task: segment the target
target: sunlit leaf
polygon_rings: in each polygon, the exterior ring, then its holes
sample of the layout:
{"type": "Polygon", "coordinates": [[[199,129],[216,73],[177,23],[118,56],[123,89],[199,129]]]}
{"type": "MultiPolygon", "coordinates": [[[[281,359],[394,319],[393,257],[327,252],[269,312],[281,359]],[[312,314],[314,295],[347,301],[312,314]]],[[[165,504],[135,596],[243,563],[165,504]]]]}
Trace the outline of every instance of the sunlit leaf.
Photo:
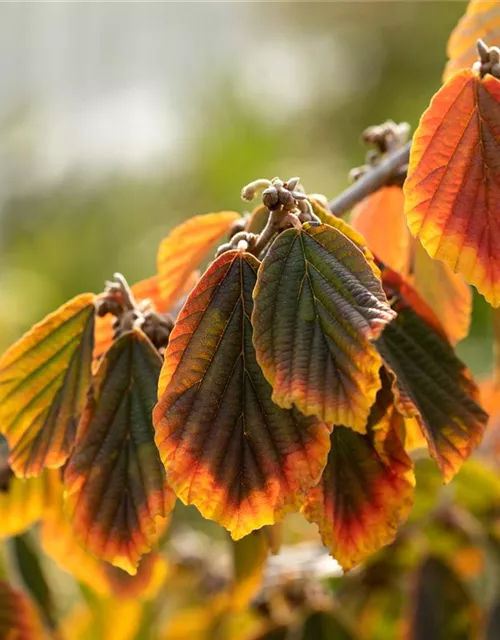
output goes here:
{"type": "Polygon", "coordinates": [[[411,604],[411,618],[407,636],[409,640],[465,640],[478,638],[478,626],[479,618],[477,609],[467,588],[447,565],[437,558],[429,557],[419,570],[414,600],[411,604]]]}
{"type": "Polygon", "coordinates": [[[257,362],[253,345],[250,318],[253,306],[252,295],[259,263],[252,255],[230,251],[221,255],[206,272],[187,300],[170,338],[159,384],[159,402],[154,411],[157,444],[167,471],[169,482],[183,502],[195,505],[206,518],[214,519],[228,529],[235,540],[254,530],[279,520],[286,512],[300,507],[305,491],[317,481],[325,464],[329,445],[329,428],[314,418],[307,418],[294,411],[283,410],[271,402],[271,387],[266,381],[257,362]]]}
{"type": "Polygon", "coordinates": [[[57,481],[58,471],[45,470],[39,477],[27,479],[11,478],[5,491],[0,491],[0,539],[20,534],[27,529],[35,522],[41,519],[51,502],[51,485],[57,481]]]}
{"type": "Polygon", "coordinates": [[[386,187],[366,198],[354,208],[351,220],[352,225],[363,234],[370,249],[382,263],[410,282],[439,320],[453,345],[468,334],[472,307],[472,291],[461,275],[453,273],[447,265],[439,260],[433,260],[423,248],[420,242],[411,237],[406,222],[403,193],[400,187],[386,187]]]}
{"type": "Polygon", "coordinates": [[[414,243],[413,258],[413,270],[409,281],[437,316],[445,331],[451,343],[455,344],[467,336],[469,332],[472,308],[472,291],[461,275],[453,273],[449,267],[442,261],[432,259],[417,239],[414,243]]]}
{"type": "Polygon", "coordinates": [[[9,584],[0,579],[0,638],[3,640],[44,640],[46,637],[37,610],[26,595],[11,588],[9,584]]]}
{"type": "Polygon", "coordinates": [[[289,229],[278,236],[260,267],[254,295],[255,307],[252,318],[257,359],[273,389],[273,400],[284,408],[295,406],[306,415],[314,415],[329,423],[342,424],[363,432],[370,408],[380,387],[379,372],[381,359],[371,341],[377,338],[385,326],[395,315],[388,304],[380,283],[361,252],[344,234],[326,224],[306,225],[301,229],[289,229]]]}
{"type": "Polygon", "coordinates": [[[448,341],[409,306],[400,300],[396,304],[399,316],[387,326],[377,343],[386,364],[396,375],[400,397],[413,404],[419,413],[420,425],[425,436],[431,456],[436,460],[446,482],[452,478],[473,450],[481,441],[487,420],[487,415],[477,403],[478,391],[467,368],[456,356],[448,341]]]}
{"type": "Polygon", "coordinates": [[[385,264],[397,272],[405,276],[407,272],[410,243],[410,234],[406,222],[406,218],[404,214],[404,197],[401,188],[396,186],[382,188],[364,199],[353,209],[350,221],[352,226],[363,235],[370,250],[385,264]]]}
{"type": "Polygon", "coordinates": [[[500,148],[500,81],[488,74],[481,80],[473,71],[462,71],[454,76],[440,89],[423,115],[414,136],[407,179],[404,185],[405,205],[409,228],[422,244],[431,257],[442,260],[455,272],[461,273],[495,307],[500,306],[500,255],[496,249],[500,241],[500,228],[498,212],[500,205],[500,167],[497,159],[500,148]]]}
{"type": "Polygon", "coordinates": [[[476,42],[480,38],[490,45],[500,45],[500,3],[496,0],[470,0],[465,14],[452,32],[448,42],[447,53],[449,60],[443,74],[443,81],[450,79],[453,74],[463,69],[471,68],[477,58],[476,42]]]}
{"type": "Polygon", "coordinates": [[[163,301],[170,307],[179,297],[184,288],[186,280],[190,275],[208,255],[213,248],[214,244],[227,234],[232,224],[241,218],[238,213],[228,211],[196,216],[189,219],[178,226],[160,243],[157,259],[160,291],[163,301]]]}
{"type": "Polygon", "coordinates": [[[59,467],[65,463],[73,447],[77,423],[83,407],[89,382],[93,343],[94,317],[94,294],[83,294],[71,300],[36,325],[5,353],[0,360],[0,429],[7,439],[10,449],[9,463],[16,474],[21,477],[38,476],[44,467],[59,467]]]}
{"type": "Polygon", "coordinates": [[[81,605],[74,608],[63,621],[59,630],[62,639],[67,640],[135,640],[140,639],[141,623],[143,612],[142,603],[134,599],[120,600],[112,598],[93,599],[91,608],[81,605]]]}
{"type": "Polygon", "coordinates": [[[154,443],[151,410],[155,403],[157,382],[162,360],[147,338],[140,331],[132,331],[123,335],[106,354],[101,362],[79,426],[77,444],[65,472],[69,516],[75,533],[84,546],[98,557],[112,563],[133,574],[141,555],[149,551],[156,531],[156,520],[169,514],[173,505],[173,496],[166,484],[165,473],[154,443]]]}
{"type": "Polygon", "coordinates": [[[303,511],[308,520],[317,524],[324,544],[329,547],[333,556],[345,570],[349,570],[370,555],[394,539],[398,526],[406,519],[413,503],[414,476],[412,463],[399,440],[398,434],[403,418],[394,410],[389,381],[378,393],[367,423],[366,436],[341,426],[334,427],[331,437],[331,447],[326,468],[318,485],[310,490],[303,511]]]}
{"type": "Polygon", "coordinates": [[[241,608],[247,606],[261,584],[263,573],[264,565],[269,553],[269,546],[267,532],[266,533],[267,526],[261,529],[253,532],[237,541],[232,541],[233,563],[234,567],[233,590],[233,601],[235,606],[241,608]]]}

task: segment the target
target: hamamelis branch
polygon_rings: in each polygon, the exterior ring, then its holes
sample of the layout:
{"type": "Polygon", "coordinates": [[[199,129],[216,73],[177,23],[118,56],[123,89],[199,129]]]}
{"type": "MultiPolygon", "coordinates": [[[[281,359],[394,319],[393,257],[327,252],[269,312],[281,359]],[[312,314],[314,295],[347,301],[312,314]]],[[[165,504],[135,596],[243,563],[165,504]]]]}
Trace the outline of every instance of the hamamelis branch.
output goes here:
{"type": "Polygon", "coordinates": [[[342,216],[351,210],[353,206],[371,194],[383,187],[393,183],[396,177],[400,180],[403,178],[402,173],[409,161],[411,145],[411,140],[402,147],[388,153],[384,157],[378,164],[371,167],[349,187],[338,196],[330,201],[328,207],[331,213],[338,216],[342,216]]]}

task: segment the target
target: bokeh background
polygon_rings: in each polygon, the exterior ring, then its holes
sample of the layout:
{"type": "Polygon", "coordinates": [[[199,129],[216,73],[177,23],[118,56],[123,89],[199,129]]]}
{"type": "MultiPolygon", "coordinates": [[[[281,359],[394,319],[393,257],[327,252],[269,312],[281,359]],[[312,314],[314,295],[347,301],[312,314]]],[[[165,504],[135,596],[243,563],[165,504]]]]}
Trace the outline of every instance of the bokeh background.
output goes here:
{"type": "MultiPolygon", "coordinates": [[[[299,175],[309,192],[323,192],[330,198],[347,185],[347,170],[363,162],[364,152],[359,133],[367,126],[388,119],[407,120],[413,128],[440,83],[448,35],[466,8],[465,2],[314,2],[0,3],[0,349],[8,345],[36,320],[79,291],[101,291],[103,282],[119,269],[131,282],[154,273],[157,244],[178,221],[195,214],[226,209],[245,210],[238,196],[242,185],[258,177],[299,175]]],[[[486,305],[476,299],[471,337],[460,346],[460,353],[476,373],[484,373],[491,363],[489,317],[486,305]]]]}

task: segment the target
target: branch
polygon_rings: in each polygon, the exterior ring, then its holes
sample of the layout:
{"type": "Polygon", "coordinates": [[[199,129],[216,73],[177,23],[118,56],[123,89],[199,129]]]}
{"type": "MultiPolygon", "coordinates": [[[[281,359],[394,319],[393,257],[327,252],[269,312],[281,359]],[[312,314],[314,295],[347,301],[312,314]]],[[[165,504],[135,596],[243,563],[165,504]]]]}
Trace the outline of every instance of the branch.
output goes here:
{"type": "Polygon", "coordinates": [[[408,165],[411,145],[411,140],[396,151],[388,153],[384,159],[376,166],[365,173],[353,184],[344,191],[338,196],[329,202],[329,211],[335,215],[341,216],[347,212],[356,204],[385,185],[387,185],[390,180],[404,165],[408,165]]]}

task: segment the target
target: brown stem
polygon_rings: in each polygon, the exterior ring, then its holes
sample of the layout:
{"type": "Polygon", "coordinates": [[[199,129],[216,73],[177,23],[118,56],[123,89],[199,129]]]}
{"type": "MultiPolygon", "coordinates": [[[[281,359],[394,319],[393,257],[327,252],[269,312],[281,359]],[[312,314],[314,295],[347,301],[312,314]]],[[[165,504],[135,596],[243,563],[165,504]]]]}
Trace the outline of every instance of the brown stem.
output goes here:
{"type": "Polygon", "coordinates": [[[411,146],[411,140],[396,151],[387,154],[385,158],[377,165],[365,173],[353,184],[344,191],[338,196],[329,202],[329,211],[335,215],[341,216],[351,210],[353,206],[388,183],[393,176],[405,165],[409,162],[409,158],[411,146]]]}
{"type": "Polygon", "coordinates": [[[283,217],[283,213],[281,209],[272,211],[268,217],[266,224],[264,228],[259,235],[252,250],[253,254],[258,257],[270,243],[275,234],[279,231],[279,226],[283,217]]]}

